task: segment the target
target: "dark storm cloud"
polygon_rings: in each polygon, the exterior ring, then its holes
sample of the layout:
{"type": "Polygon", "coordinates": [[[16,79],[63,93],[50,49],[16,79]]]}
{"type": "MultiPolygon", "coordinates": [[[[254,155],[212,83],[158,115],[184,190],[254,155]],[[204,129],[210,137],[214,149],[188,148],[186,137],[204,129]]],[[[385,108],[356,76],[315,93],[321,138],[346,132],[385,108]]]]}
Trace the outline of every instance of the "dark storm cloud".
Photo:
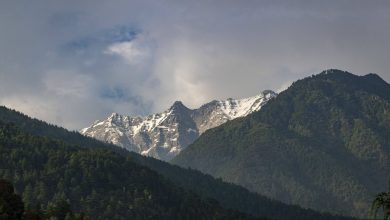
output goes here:
{"type": "Polygon", "coordinates": [[[264,89],[278,90],[287,87],[292,81],[329,68],[339,68],[359,74],[375,72],[390,82],[389,66],[390,48],[390,1],[337,0],[331,1],[258,1],[249,0],[239,1],[228,0],[204,1],[126,1],[122,0],[106,1],[48,1],[7,1],[0,2],[0,103],[48,121],[74,129],[80,128],[115,111],[127,114],[145,114],[165,109],[176,100],[181,100],[192,108],[212,99],[254,95],[264,89]]]}

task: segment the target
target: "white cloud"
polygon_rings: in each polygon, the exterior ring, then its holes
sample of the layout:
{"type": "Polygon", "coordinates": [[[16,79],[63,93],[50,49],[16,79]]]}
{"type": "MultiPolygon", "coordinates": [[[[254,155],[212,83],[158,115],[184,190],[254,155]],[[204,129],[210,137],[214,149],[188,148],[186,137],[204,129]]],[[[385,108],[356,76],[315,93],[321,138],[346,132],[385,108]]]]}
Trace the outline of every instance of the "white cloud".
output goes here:
{"type": "Polygon", "coordinates": [[[133,65],[142,63],[144,61],[150,56],[150,45],[146,41],[143,36],[136,36],[138,37],[130,41],[121,42],[117,42],[107,46],[106,50],[103,52],[106,54],[119,56],[128,62],[128,63],[133,65]]]}
{"type": "Polygon", "coordinates": [[[139,47],[138,49],[135,43],[135,42],[129,41],[131,42],[125,42],[115,43],[111,45],[106,49],[105,53],[107,54],[114,55],[118,55],[122,57],[128,62],[132,64],[134,64],[140,62],[140,60],[145,54],[139,47]]]}

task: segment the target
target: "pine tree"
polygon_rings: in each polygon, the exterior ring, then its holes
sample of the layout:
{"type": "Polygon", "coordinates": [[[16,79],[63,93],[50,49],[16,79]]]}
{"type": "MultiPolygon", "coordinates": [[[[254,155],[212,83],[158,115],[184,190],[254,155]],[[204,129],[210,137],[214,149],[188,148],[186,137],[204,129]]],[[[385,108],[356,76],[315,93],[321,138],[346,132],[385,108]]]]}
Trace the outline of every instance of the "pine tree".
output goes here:
{"type": "Polygon", "coordinates": [[[383,213],[383,219],[386,220],[390,220],[390,182],[389,184],[389,188],[388,192],[383,192],[378,194],[375,198],[372,204],[371,211],[371,217],[373,217],[373,219],[376,219],[377,217],[378,210],[382,209],[383,213]]]}
{"type": "Polygon", "coordinates": [[[13,185],[9,182],[5,180],[1,179],[0,180],[0,219],[3,220],[9,219],[12,220],[18,220],[22,219],[22,217],[24,210],[24,206],[22,200],[20,196],[15,194],[13,185]]]}

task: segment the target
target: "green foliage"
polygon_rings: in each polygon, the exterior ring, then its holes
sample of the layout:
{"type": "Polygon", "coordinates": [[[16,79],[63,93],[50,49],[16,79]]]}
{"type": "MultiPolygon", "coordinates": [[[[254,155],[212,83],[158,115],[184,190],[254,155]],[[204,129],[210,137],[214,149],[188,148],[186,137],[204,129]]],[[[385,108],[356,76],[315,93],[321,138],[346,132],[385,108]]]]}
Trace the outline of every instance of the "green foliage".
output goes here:
{"type": "Polygon", "coordinates": [[[380,193],[375,197],[371,207],[371,218],[372,216],[374,220],[375,219],[377,218],[378,210],[382,211],[384,220],[389,220],[390,218],[390,183],[389,186],[388,192],[384,192],[380,193]]]}
{"type": "Polygon", "coordinates": [[[47,207],[46,214],[49,218],[56,218],[59,220],[63,220],[71,218],[73,215],[70,205],[70,204],[63,199],[57,199],[56,201],[50,202],[49,203],[47,207]]]}
{"type": "MultiPolygon", "coordinates": [[[[1,137],[0,140],[8,144],[0,145],[0,155],[7,160],[0,160],[0,177],[14,180],[18,179],[18,191],[22,192],[23,200],[27,206],[30,219],[38,219],[49,205],[58,200],[65,200],[70,204],[73,212],[83,212],[96,219],[108,216],[112,219],[127,219],[125,211],[137,213],[136,218],[154,218],[163,212],[172,219],[191,219],[195,217],[206,219],[212,218],[219,219],[242,219],[247,217],[232,211],[227,211],[219,207],[218,202],[223,208],[238,210],[258,217],[265,216],[274,219],[298,219],[303,220],[320,219],[348,219],[284,204],[250,192],[242,187],[218,180],[194,170],[188,170],[164,162],[125,151],[115,146],[105,144],[73,132],[64,134],[64,129],[49,125],[41,121],[29,118],[17,112],[2,108],[0,112],[0,122],[5,121],[17,124],[17,128],[9,124],[7,129],[0,129],[0,134],[7,134],[8,138],[1,137]],[[219,210],[214,216],[205,215],[213,210],[219,210]],[[8,137],[17,135],[16,142],[8,137]],[[159,175],[144,167],[157,171],[159,175]],[[77,146],[81,143],[84,149],[77,146]],[[193,192],[202,197],[194,196],[193,192]],[[22,167],[28,169],[22,172],[22,167]],[[203,210],[203,214],[196,213],[203,210]],[[97,213],[103,215],[96,217],[97,213]],[[35,130],[30,128],[40,128],[35,130]],[[204,204],[200,206],[195,204],[204,204]]],[[[84,219],[77,213],[73,215],[77,219],[84,219]]]]}
{"type": "Polygon", "coordinates": [[[76,131],[69,131],[63,128],[59,127],[55,125],[47,124],[46,122],[36,119],[32,119],[28,117],[28,116],[14,110],[11,110],[3,106],[0,106],[0,120],[5,123],[11,123],[17,125],[17,127],[23,130],[23,132],[36,136],[49,137],[53,139],[59,140],[76,145],[82,147],[94,147],[97,145],[103,145],[103,143],[97,140],[89,138],[84,138],[81,134],[76,131]]]}
{"type": "Polygon", "coordinates": [[[370,197],[388,181],[390,172],[390,86],[376,75],[372,74],[360,77],[349,73],[336,70],[330,70],[324,73],[295,82],[292,86],[265,105],[260,111],[243,118],[237,119],[204,133],[201,137],[174,159],[173,163],[186,167],[190,167],[234,183],[244,186],[248,189],[285,202],[297,204],[314,209],[347,215],[366,217],[370,206],[370,197]]]}
{"type": "Polygon", "coordinates": [[[304,209],[295,205],[287,205],[280,202],[252,192],[240,186],[222,181],[220,178],[216,179],[211,176],[192,169],[184,169],[178,166],[168,164],[168,163],[152,158],[146,158],[133,152],[131,156],[135,162],[146,166],[156,171],[162,175],[168,178],[179,186],[197,193],[205,198],[211,198],[215,199],[224,207],[241,211],[241,212],[248,213],[254,216],[261,216],[268,217],[272,219],[306,220],[310,220],[314,219],[319,220],[341,220],[354,219],[345,217],[333,215],[326,213],[321,213],[308,209],[304,209]]]}
{"type": "Polygon", "coordinates": [[[18,220],[22,219],[22,217],[24,210],[23,202],[19,196],[15,194],[13,185],[10,182],[0,179],[0,220],[18,220]]]}
{"type": "Polygon", "coordinates": [[[25,205],[22,201],[19,195],[15,194],[13,185],[10,182],[0,178],[0,220],[41,220],[45,219],[62,220],[91,220],[88,216],[78,213],[74,215],[70,207],[69,203],[62,199],[52,202],[48,206],[46,211],[42,210],[42,208],[38,205],[33,208],[24,208],[25,205]]]}
{"type": "MultiPolygon", "coordinates": [[[[189,219],[197,217],[208,219],[251,219],[247,216],[233,211],[223,209],[214,201],[203,200],[194,194],[178,188],[161,176],[147,168],[136,164],[127,158],[109,150],[80,148],[66,143],[45,137],[41,137],[23,133],[13,125],[0,122],[0,177],[7,178],[14,183],[29,208],[33,204],[41,204],[46,213],[47,218],[60,220],[71,219],[77,219],[71,210],[86,213],[94,219],[189,219]]],[[[10,215],[6,206],[4,213],[10,215]]]]}

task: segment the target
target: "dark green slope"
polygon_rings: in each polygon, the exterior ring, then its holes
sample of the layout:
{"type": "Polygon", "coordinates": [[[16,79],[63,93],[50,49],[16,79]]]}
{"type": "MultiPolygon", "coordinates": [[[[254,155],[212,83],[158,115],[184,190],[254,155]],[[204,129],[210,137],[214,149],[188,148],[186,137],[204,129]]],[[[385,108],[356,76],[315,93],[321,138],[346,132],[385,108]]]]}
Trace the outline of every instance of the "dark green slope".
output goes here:
{"type": "Polygon", "coordinates": [[[339,216],[327,213],[322,213],[294,205],[287,205],[279,201],[273,200],[266,197],[250,191],[242,187],[235,184],[225,182],[220,179],[221,178],[215,179],[211,176],[192,169],[184,169],[178,166],[171,165],[165,162],[152,158],[146,158],[140,155],[133,153],[132,157],[136,162],[144,165],[158,172],[162,175],[168,178],[180,186],[187,189],[195,192],[203,197],[216,199],[223,207],[238,210],[256,216],[263,216],[275,219],[286,219],[291,220],[295,219],[304,220],[310,220],[314,219],[319,220],[341,220],[354,219],[354,218],[339,216]]]}
{"type": "MultiPolygon", "coordinates": [[[[103,143],[97,140],[85,137],[76,131],[69,131],[61,127],[54,125],[49,124],[41,120],[33,119],[26,115],[15,110],[9,109],[3,106],[0,106],[0,120],[5,123],[13,123],[24,132],[33,135],[48,137],[74,144],[83,147],[88,147],[92,148],[103,145],[103,143]]],[[[107,144],[105,144],[107,148],[114,147],[107,144]]]]}
{"type": "Polygon", "coordinates": [[[187,148],[172,161],[182,167],[190,167],[234,183],[244,186],[252,191],[289,203],[297,204],[314,209],[347,215],[366,217],[372,196],[386,185],[390,178],[390,85],[374,74],[359,76],[337,70],[328,70],[318,75],[297,81],[288,89],[272,100],[259,111],[247,117],[231,121],[217,128],[207,131],[193,144],[187,148]]]}
{"type": "Polygon", "coordinates": [[[13,125],[0,122],[0,178],[7,179],[14,183],[17,190],[22,193],[22,197],[25,204],[31,208],[40,203],[44,209],[59,200],[67,200],[74,211],[85,213],[95,219],[251,219],[251,217],[237,212],[224,209],[215,201],[202,199],[193,193],[180,188],[148,168],[136,164],[127,158],[109,150],[97,149],[85,149],[45,137],[39,137],[26,134],[22,132],[13,125]]]}
{"type": "MultiPolygon", "coordinates": [[[[0,110],[0,121],[2,126],[10,126],[13,130],[8,128],[2,130],[7,131],[14,131],[23,138],[15,138],[11,141],[4,137],[0,138],[3,143],[0,147],[0,178],[6,178],[13,181],[27,203],[33,203],[38,200],[44,204],[56,194],[56,198],[65,195],[71,202],[76,212],[93,213],[97,210],[102,215],[107,216],[114,212],[119,216],[128,215],[120,207],[134,203],[138,203],[140,207],[136,208],[132,205],[131,207],[141,213],[150,213],[149,211],[156,209],[158,214],[169,209],[176,209],[175,202],[180,201],[183,207],[182,212],[192,213],[186,211],[188,202],[182,200],[181,195],[185,198],[195,200],[194,204],[203,204],[202,208],[193,208],[198,211],[202,210],[207,214],[213,213],[217,210],[222,215],[233,216],[235,212],[222,210],[211,198],[217,201],[222,207],[234,209],[259,217],[266,216],[275,219],[348,219],[346,218],[323,214],[295,206],[286,205],[251,192],[241,187],[214,179],[197,171],[184,169],[167,163],[122,150],[120,148],[97,141],[66,130],[26,116],[3,107],[0,110]],[[145,189],[153,194],[153,206],[148,203],[144,206],[145,189]],[[139,194],[127,197],[123,190],[128,191],[126,184],[130,184],[139,194]],[[165,177],[165,179],[145,167],[146,166],[165,177]],[[18,128],[3,122],[16,124],[18,128]],[[60,193],[62,188],[66,189],[64,193],[60,193]],[[202,198],[193,195],[190,191],[195,193],[202,198]],[[169,196],[169,201],[164,200],[166,196],[169,196]],[[185,190],[179,190],[176,186],[179,186],[185,190]],[[115,201],[115,205],[106,206],[115,201]],[[117,209],[122,210],[117,212],[112,211],[117,209]],[[78,147],[81,142],[83,148],[78,147]],[[41,194],[43,188],[46,193],[41,194]],[[211,208],[204,210],[204,206],[211,208]],[[175,186],[170,185],[172,181],[175,186]]],[[[10,136],[16,136],[11,132],[10,136]]]]}

